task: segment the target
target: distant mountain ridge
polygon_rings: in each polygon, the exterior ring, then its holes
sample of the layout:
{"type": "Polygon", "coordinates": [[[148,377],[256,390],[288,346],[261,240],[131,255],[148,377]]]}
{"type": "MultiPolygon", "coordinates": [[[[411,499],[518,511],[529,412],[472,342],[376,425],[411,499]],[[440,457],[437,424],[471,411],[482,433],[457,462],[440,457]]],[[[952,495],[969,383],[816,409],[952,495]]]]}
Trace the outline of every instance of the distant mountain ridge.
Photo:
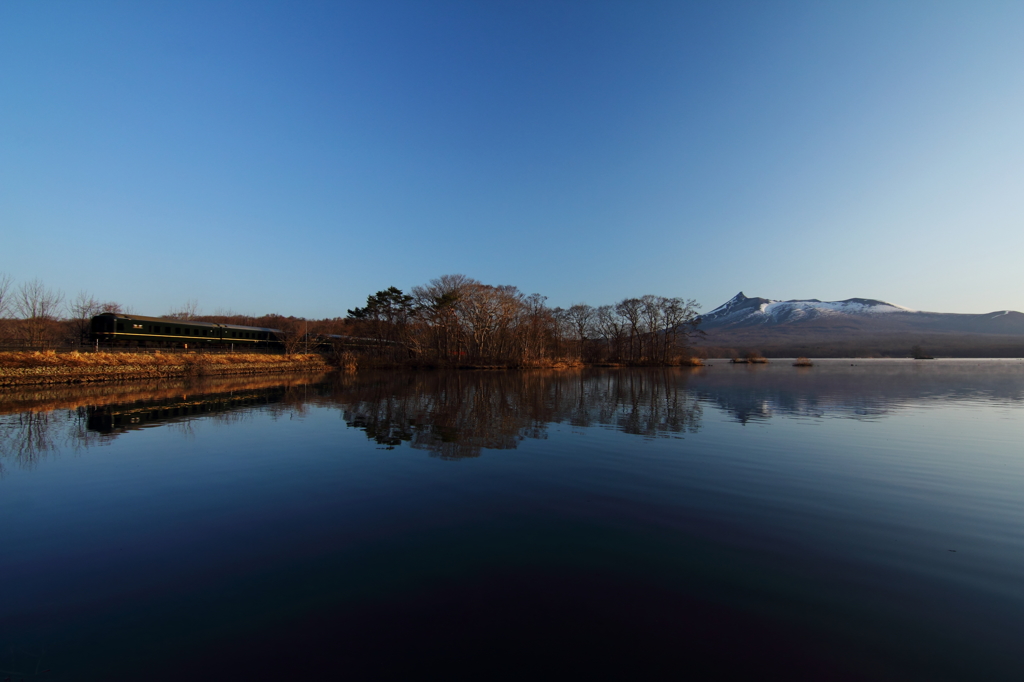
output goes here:
{"type": "Polygon", "coordinates": [[[825,302],[815,299],[781,301],[763,298],[750,298],[741,292],[725,303],[702,317],[707,325],[712,323],[721,324],[736,323],[759,324],[794,322],[823,316],[848,314],[855,315],[871,315],[898,312],[917,312],[887,302],[873,299],[855,298],[832,302],[825,302]]]}
{"type": "Polygon", "coordinates": [[[702,328],[708,331],[714,329],[795,324],[817,322],[816,326],[827,326],[831,323],[845,327],[852,323],[884,330],[904,330],[911,327],[937,331],[1007,334],[1024,334],[1024,314],[1014,311],[998,311],[982,314],[941,313],[918,311],[876,299],[856,298],[829,302],[811,299],[785,301],[747,296],[740,292],[726,303],[702,316],[702,328]]]}
{"type": "Polygon", "coordinates": [[[853,298],[840,301],[809,299],[787,301],[747,296],[741,292],[727,302],[702,316],[700,328],[708,334],[701,345],[730,347],[776,348],[796,352],[844,353],[843,349],[870,348],[879,353],[900,353],[903,345],[923,343],[939,350],[947,347],[952,354],[969,354],[972,348],[979,354],[1024,355],[1024,313],[1006,310],[982,314],[940,313],[914,310],[877,299],[853,298]]]}

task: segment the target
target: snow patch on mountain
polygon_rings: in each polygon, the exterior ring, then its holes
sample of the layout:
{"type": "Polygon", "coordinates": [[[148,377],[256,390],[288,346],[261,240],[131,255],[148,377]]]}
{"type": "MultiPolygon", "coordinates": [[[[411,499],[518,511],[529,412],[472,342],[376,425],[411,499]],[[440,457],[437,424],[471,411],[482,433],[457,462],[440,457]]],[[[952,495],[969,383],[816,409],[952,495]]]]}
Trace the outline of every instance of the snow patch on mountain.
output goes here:
{"type": "Polygon", "coordinates": [[[874,299],[853,298],[840,301],[821,301],[817,299],[795,300],[786,301],[747,297],[741,292],[729,301],[703,316],[704,323],[743,323],[747,324],[792,322],[820,317],[827,317],[847,315],[880,315],[898,313],[917,312],[911,309],[874,299]]]}

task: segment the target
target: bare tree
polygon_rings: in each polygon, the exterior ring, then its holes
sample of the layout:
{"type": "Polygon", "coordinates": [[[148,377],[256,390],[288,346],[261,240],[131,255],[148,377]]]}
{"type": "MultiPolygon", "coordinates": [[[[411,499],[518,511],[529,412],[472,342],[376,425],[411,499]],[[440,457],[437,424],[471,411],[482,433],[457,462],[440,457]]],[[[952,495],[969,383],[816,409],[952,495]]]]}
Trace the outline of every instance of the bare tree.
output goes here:
{"type": "Polygon", "coordinates": [[[309,343],[308,339],[309,323],[304,319],[291,317],[285,318],[279,316],[265,323],[280,331],[275,335],[284,348],[286,354],[298,354],[308,350],[309,343]]]}
{"type": "Polygon", "coordinates": [[[608,305],[598,307],[595,314],[595,326],[598,333],[604,340],[610,357],[616,361],[622,361],[623,345],[623,338],[627,323],[617,312],[615,306],[608,305]]]}
{"type": "Polygon", "coordinates": [[[88,342],[92,317],[103,313],[122,313],[123,309],[121,305],[115,302],[101,302],[91,295],[83,291],[79,291],[73,300],[68,304],[69,320],[72,335],[75,342],[83,343],[88,342]]]}
{"type": "Polygon", "coordinates": [[[412,292],[419,317],[426,323],[430,338],[427,342],[436,354],[437,359],[443,363],[458,362],[464,353],[464,336],[460,321],[460,303],[467,294],[470,288],[481,283],[473,279],[460,274],[442,276],[430,281],[427,285],[414,287],[412,292]]]}
{"type": "Polygon", "coordinates": [[[11,289],[13,282],[12,278],[5,273],[0,273],[0,340],[6,340],[10,332],[10,325],[6,318],[11,306],[11,289]]]}
{"type": "Polygon", "coordinates": [[[590,306],[584,303],[582,304],[575,304],[565,311],[565,315],[572,335],[576,343],[578,357],[582,358],[585,353],[586,342],[592,332],[592,328],[595,315],[594,309],[590,306]]]}
{"type": "Polygon", "coordinates": [[[642,320],[642,300],[635,298],[628,298],[616,304],[615,311],[625,322],[625,326],[629,336],[629,361],[638,361],[642,359],[642,346],[640,337],[642,320]]]}
{"type": "Polygon", "coordinates": [[[5,318],[11,305],[11,289],[13,282],[12,278],[5,273],[0,273],[0,319],[5,318]]]}
{"type": "Polygon", "coordinates": [[[550,343],[555,335],[555,322],[550,310],[546,305],[546,297],[536,293],[525,297],[523,301],[523,317],[522,347],[523,356],[520,361],[538,362],[545,360],[550,354],[550,343]]]}
{"type": "Polygon", "coordinates": [[[693,299],[676,298],[664,299],[664,313],[666,360],[670,359],[669,355],[675,353],[689,354],[691,342],[695,337],[703,336],[704,332],[698,329],[701,320],[698,312],[700,305],[693,299]]]}
{"type": "Polygon", "coordinates": [[[14,308],[17,315],[24,321],[21,323],[24,340],[33,345],[39,345],[51,341],[56,331],[54,327],[60,311],[60,307],[64,297],[61,292],[48,288],[37,278],[21,284],[14,297],[14,308]]]}
{"type": "Polygon", "coordinates": [[[166,315],[168,318],[186,321],[195,319],[198,315],[199,309],[199,305],[198,300],[194,298],[190,298],[176,311],[172,311],[166,315]]]}
{"type": "Polygon", "coordinates": [[[641,298],[641,313],[642,327],[646,338],[647,350],[646,357],[649,362],[661,362],[665,360],[659,352],[659,335],[663,328],[663,307],[665,298],[653,295],[646,295],[641,298]]]}

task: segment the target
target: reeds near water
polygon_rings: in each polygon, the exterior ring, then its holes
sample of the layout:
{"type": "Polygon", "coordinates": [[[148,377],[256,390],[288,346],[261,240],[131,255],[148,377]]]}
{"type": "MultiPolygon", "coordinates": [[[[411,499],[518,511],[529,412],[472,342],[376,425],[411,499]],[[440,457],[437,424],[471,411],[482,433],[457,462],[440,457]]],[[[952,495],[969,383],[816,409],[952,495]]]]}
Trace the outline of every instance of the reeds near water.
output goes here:
{"type": "Polygon", "coordinates": [[[752,356],[754,357],[747,356],[749,357],[738,358],[734,358],[730,361],[733,363],[740,364],[768,364],[768,359],[762,356],[752,356]]]}
{"type": "Polygon", "coordinates": [[[254,374],[298,371],[322,371],[328,369],[327,364],[321,356],[313,354],[305,355],[244,354],[164,353],[101,352],[91,353],[42,351],[38,352],[12,352],[0,353],[0,385],[18,385],[115,381],[152,378],[191,377],[236,374],[254,374]]]}

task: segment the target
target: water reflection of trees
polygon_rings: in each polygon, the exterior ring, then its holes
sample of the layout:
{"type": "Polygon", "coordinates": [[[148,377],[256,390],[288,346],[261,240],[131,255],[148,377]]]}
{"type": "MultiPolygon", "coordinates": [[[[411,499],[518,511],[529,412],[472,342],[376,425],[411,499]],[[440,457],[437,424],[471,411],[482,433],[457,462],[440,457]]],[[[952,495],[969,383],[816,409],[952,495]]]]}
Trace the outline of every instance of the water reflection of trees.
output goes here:
{"type": "Polygon", "coordinates": [[[82,407],[70,410],[27,412],[0,416],[0,476],[4,473],[5,468],[12,465],[25,469],[32,469],[44,458],[52,453],[68,450],[76,451],[97,444],[102,440],[99,435],[89,431],[87,427],[87,409],[82,407]]]}
{"type": "Polygon", "coordinates": [[[752,369],[742,367],[590,369],[576,371],[468,372],[385,372],[335,376],[324,382],[318,377],[267,377],[186,383],[166,382],[120,386],[24,390],[0,400],[0,475],[6,466],[31,467],[53,452],[88,449],[142,428],[165,425],[190,438],[200,420],[233,425],[267,414],[273,419],[301,419],[316,407],[338,410],[348,425],[362,430],[371,441],[390,449],[403,444],[445,459],[476,457],[485,449],[512,449],[525,439],[544,439],[551,423],[610,429],[651,439],[697,432],[709,404],[742,423],[779,417],[879,418],[907,404],[963,404],[974,401],[1024,402],[1024,364],[995,363],[916,366],[912,364],[863,367],[851,363],[817,364],[809,372],[780,365],[752,369]]]}
{"type": "Polygon", "coordinates": [[[322,377],[307,375],[290,376],[234,377],[186,381],[177,380],[83,387],[21,387],[0,393],[0,476],[7,467],[31,468],[48,455],[61,451],[75,451],[106,444],[125,432],[166,424],[186,437],[194,437],[194,423],[205,418],[222,423],[237,423],[265,410],[277,414],[300,414],[317,401],[317,388],[310,392],[309,385],[322,377]]]}
{"type": "Polygon", "coordinates": [[[390,449],[404,442],[447,460],[478,456],[482,449],[512,449],[525,438],[545,438],[550,423],[566,423],[578,427],[603,426],[651,438],[696,431],[700,426],[702,413],[700,404],[685,387],[687,374],[678,370],[637,369],[611,372],[595,370],[572,372],[480,372],[382,373],[371,377],[345,378],[333,386],[332,400],[341,405],[344,419],[350,426],[364,430],[370,439],[390,449]]]}

